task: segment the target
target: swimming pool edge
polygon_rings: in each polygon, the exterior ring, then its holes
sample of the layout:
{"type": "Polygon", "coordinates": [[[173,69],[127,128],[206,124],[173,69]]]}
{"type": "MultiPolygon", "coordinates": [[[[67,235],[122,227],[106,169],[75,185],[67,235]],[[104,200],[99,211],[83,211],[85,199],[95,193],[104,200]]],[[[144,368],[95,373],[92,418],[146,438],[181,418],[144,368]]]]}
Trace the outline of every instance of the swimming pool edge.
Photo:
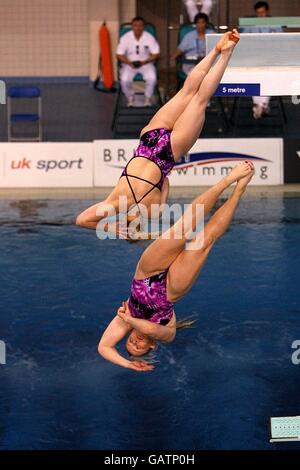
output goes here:
{"type": "MultiPolygon", "coordinates": [[[[24,199],[95,199],[100,200],[106,197],[112,191],[110,186],[105,188],[0,188],[0,198],[9,200],[24,199]]],[[[243,198],[262,197],[289,197],[296,198],[300,197],[300,184],[287,184],[276,186],[249,186],[243,198]]],[[[170,187],[170,199],[183,198],[188,198],[193,197],[206,191],[210,186],[194,186],[190,187],[170,187]]],[[[231,192],[231,187],[223,192],[225,196],[231,192]]]]}

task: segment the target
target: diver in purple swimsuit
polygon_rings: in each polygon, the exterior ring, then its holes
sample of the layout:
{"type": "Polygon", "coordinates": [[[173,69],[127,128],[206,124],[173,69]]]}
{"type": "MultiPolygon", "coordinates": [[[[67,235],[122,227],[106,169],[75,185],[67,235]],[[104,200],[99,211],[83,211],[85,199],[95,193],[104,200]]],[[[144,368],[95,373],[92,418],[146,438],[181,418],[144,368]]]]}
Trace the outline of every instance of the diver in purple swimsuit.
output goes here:
{"type": "Polygon", "coordinates": [[[125,177],[132,193],[135,204],[137,205],[156,188],[161,192],[162,190],[165,179],[171,172],[175,164],[175,162],[171,146],[171,131],[167,129],[162,128],[158,129],[154,129],[146,132],[141,136],[139,145],[136,150],[133,158],[128,163],[122,173],[121,177],[125,177]],[[128,173],[128,167],[134,158],[144,158],[156,164],[161,173],[161,177],[159,181],[155,183],[139,176],[128,173]],[[136,197],[130,178],[145,182],[151,185],[150,189],[138,200],[136,197]]]}
{"type": "Polygon", "coordinates": [[[106,360],[123,367],[139,371],[153,370],[154,365],[138,358],[145,355],[156,347],[158,342],[168,343],[174,340],[177,329],[190,326],[193,322],[189,321],[177,322],[174,310],[174,303],[187,293],[197,278],[215,242],[224,234],[231,222],[239,202],[247,186],[254,174],[254,168],[252,162],[244,162],[238,164],[230,173],[207,191],[196,198],[181,219],[161,237],[150,244],[141,257],[137,265],[128,301],[123,302],[116,315],[103,334],[98,347],[99,352],[106,360]],[[229,199],[219,208],[205,225],[203,229],[190,240],[197,227],[200,207],[204,207],[204,215],[208,215],[225,189],[237,182],[229,199]],[[117,348],[118,343],[127,335],[126,348],[131,357],[127,358],[120,354],[117,348]],[[178,237],[178,228],[182,236],[178,237]]]}
{"type": "MultiPolygon", "coordinates": [[[[211,51],[192,71],[187,78],[182,89],[157,112],[146,127],[142,130],[139,145],[133,157],[126,166],[115,188],[105,200],[88,208],[77,217],[76,223],[84,228],[96,229],[100,221],[104,219],[111,210],[115,213],[120,213],[120,197],[125,195],[129,207],[126,211],[128,224],[131,219],[130,208],[137,208],[137,214],[141,214],[140,206],[142,202],[149,213],[154,204],[159,205],[166,203],[168,197],[169,185],[167,176],[171,171],[177,161],[189,151],[199,137],[205,121],[205,114],[207,105],[220,82],[228,64],[236,44],[239,40],[239,34],[236,29],[223,35],[217,44],[211,51]]],[[[118,226],[114,225],[113,230],[118,232],[118,226]]]]}

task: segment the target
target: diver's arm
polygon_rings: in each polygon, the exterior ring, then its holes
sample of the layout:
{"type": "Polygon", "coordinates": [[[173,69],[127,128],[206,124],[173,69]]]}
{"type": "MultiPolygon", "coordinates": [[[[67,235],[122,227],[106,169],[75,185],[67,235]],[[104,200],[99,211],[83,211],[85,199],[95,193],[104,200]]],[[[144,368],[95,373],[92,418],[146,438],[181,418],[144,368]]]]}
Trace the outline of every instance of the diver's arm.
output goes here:
{"type": "Polygon", "coordinates": [[[176,332],[176,327],[172,328],[167,326],[160,325],[144,319],[135,318],[131,316],[127,303],[123,301],[122,307],[118,311],[118,315],[127,325],[143,334],[147,335],[156,340],[164,342],[171,342],[175,338],[176,332]]]}
{"type": "Polygon", "coordinates": [[[120,317],[116,316],[110,323],[104,332],[99,343],[98,350],[99,354],[107,360],[117,365],[127,368],[130,366],[131,362],[119,354],[116,348],[116,346],[129,332],[132,328],[129,324],[124,322],[120,317]]]}
{"type": "Polygon", "coordinates": [[[130,361],[120,355],[116,348],[114,347],[98,346],[98,351],[101,356],[108,361],[117,365],[125,368],[129,368],[130,362],[130,361]]]}
{"type": "Polygon", "coordinates": [[[141,372],[149,371],[153,370],[154,366],[144,361],[138,360],[128,360],[118,353],[116,346],[132,329],[131,326],[120,318],[121,317],[116,316],[111,322],[108,326],[103,334],[101,339],[99,343],[98,350],[99,354],[108,361],[122,367],[134,370],[141,372]]]}
{"type": "Polygon", "coordinates": [[[104,201],[93,205],[88,208],[78,215],[76,219],[76,224],[84,228],[96,230],[99,222],[104,219],[110,216],[115,216],[118,210],[115,204],[108,203],[104,201]]]}
{"type": "Polygon", "coordinates": [[[149,336],[154,339],[158,341],[165,342],[171,342],[175,338],[176,332],[176,328],[171,328],[167,326],[157,324],[144,319],[130,317],[129,324],[131,327],[144,334],[149,336]]]}

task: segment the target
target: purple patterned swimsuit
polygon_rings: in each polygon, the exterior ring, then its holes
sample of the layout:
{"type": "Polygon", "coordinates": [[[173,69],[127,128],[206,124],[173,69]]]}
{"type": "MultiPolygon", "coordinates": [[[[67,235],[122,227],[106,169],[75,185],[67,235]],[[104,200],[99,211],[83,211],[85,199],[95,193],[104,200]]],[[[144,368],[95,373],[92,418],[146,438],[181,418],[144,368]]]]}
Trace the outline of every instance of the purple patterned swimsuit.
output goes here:
{"type": "Polygon", "coordinates": [[[167,289],[166,282],[168,269],[158,274],[141,280],[133,279],[131,287],[131,294],[129,298],[128,304],[131,315],[136,318],[140,318],[163,325],[168,324],[172,317],[174,311],[173,304],[167,300],[167,289]]]}
{"type": "Polygon", "coordinates": [[[146,132],[142,135],[138,146],[133,157],[127,164],[120,177],[125,176],[134,198],[136,205],[137,205],[155,188],[162,190],[163,183],[168,174],[170,173],[175,164],[174,156],[173,156],[170,139],[171,133],[170,129],[160,128],[146,132]],[[135,175],[129,174],[127,171],[127,167],[132,159],[137,157],[144,158],[152,161],[160,168],[161,174],[161,179],[157,184],[135,175]],[[137,200],[134,191],[130,182],[129,177],[140,180],[152,185],[152,188],[148,191],[145,194],[140,200],[137,200]]]}

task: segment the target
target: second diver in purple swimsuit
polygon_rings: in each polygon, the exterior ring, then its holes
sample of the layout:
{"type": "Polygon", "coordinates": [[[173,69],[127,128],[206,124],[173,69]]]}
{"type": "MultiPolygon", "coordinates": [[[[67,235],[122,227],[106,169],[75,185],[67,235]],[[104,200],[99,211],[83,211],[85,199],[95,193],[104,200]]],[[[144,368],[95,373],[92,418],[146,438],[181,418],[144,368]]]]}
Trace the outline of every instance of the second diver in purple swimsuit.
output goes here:
{"type": "Polygon", "coordinates": [[[149,371],[153,369],[154,365],[144,360],[143,356],[155,349],[158,343],[169,343],[173,341],[179,328],[189,327],[194,321],[177,321],[174,309],[174,303],[180,299],[191,289],[207,259],[215,243],[226,231],[230,225],[241,198],[254,174],[254,167],[252,163],[247,161],[238,164],[228,175],[222,178],[219,182],[197,197],[179,220],[163,236],[152,242],[142,254],[137,264],[129,297],[120,307],[101,337],[98,348],[99,354],[108,361],[123,367],[139,371],[149,371]],[[218,209],[194,238],[190,240],[191,233],[195,234],[199,226],[197,222],[199,207],[204,206],[204,215],[208,215],[225,189],[229,188],[232,183],[236,183],[231,195],[223,205],[218,209]],[[118,344],[126,337],[125,347],[131,357],[127,358],[118,351],[118,344]],[[183,236],[177,238],[178,228],[183,236]],[[187,244],[195,242],[194,246],[187,248],[187,244]],[[200,247],[197,243],[199,239],[203,241],[200,247]]]}

